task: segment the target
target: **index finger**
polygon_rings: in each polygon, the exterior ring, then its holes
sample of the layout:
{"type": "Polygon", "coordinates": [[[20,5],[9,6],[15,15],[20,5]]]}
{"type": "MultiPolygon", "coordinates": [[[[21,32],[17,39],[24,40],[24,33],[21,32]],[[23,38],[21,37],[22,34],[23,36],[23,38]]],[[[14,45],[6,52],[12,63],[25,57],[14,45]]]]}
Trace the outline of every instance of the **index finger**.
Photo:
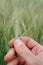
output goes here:
{"type": "MultiPolygon", "coordinates": [[[[41,45],[31,38],[29,37],[19,37],[19,39],[23,41],[25,44],[26,46],[27,44],[27,47],[31,49],[37,45],[37,46],[41,46],[41,45]]],[[[14,39],[10,40],[9,45],[12,47],[14,47],[14,43],[16,39],[17,38],[12,38],[14,39]]]]}

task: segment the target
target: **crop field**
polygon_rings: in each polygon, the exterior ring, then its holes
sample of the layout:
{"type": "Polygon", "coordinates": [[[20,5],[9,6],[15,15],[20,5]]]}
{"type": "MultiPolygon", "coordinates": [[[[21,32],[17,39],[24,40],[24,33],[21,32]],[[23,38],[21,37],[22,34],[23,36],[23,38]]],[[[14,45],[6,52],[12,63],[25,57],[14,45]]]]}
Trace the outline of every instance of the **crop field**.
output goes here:
{"type": "Polygon", "coordinates": [[[38,42],[39,43],[43,45],[43,0],[0,0],[0,65],[4,65],[8,64],[4,61],[4,57],[9,49],[9,47],[8,42],[13,38],[21,37],[24,36],[28,36],[32,38],[38,42]]]}

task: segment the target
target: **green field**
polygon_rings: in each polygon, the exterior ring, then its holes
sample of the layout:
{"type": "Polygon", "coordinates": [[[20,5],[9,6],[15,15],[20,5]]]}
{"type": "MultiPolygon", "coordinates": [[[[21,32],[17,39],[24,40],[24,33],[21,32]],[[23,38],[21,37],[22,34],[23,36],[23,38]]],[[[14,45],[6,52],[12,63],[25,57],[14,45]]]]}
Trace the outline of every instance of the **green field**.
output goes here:
{"type": "Polygon", "coordinates": [[[8,44],[9,40],[12,40],[10,39],[15,38],[23,36],[28,36],[32,38],[38,42],[43,45],[43,0],[0,0],[0,65],[6,65],[6,64],[3,59],[9,48],[8,44]]]}

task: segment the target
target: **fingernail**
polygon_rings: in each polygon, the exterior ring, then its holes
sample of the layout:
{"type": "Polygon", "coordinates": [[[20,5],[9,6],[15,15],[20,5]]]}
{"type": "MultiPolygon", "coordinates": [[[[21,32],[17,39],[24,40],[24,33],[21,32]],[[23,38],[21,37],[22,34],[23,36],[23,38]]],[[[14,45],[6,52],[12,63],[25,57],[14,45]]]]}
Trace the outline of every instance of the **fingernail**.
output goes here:
{"type": "Polygon", "coordinates": [[[23,43],[20,39],[16,39],[18,40],[15,40],[14,45],[19,46],[23,44],[23,43]]]}

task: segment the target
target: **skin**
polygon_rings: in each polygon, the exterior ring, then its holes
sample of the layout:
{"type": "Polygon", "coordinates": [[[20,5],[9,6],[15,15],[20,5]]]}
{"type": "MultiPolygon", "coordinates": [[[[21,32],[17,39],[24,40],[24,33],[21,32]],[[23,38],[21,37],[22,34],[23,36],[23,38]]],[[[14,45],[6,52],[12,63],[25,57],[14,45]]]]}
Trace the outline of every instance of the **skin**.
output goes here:
{"type": "Polygon", "coordinates": [[[11,40],[10,39],[9,46],[11,47],[8,52],[4,58],[5,61],[9,63],[6,65],[43,65],[43,46],[38,43],[32,39],[28,37],[20,37],[22,38],[15,39],[15,38],[11,40]]]}

